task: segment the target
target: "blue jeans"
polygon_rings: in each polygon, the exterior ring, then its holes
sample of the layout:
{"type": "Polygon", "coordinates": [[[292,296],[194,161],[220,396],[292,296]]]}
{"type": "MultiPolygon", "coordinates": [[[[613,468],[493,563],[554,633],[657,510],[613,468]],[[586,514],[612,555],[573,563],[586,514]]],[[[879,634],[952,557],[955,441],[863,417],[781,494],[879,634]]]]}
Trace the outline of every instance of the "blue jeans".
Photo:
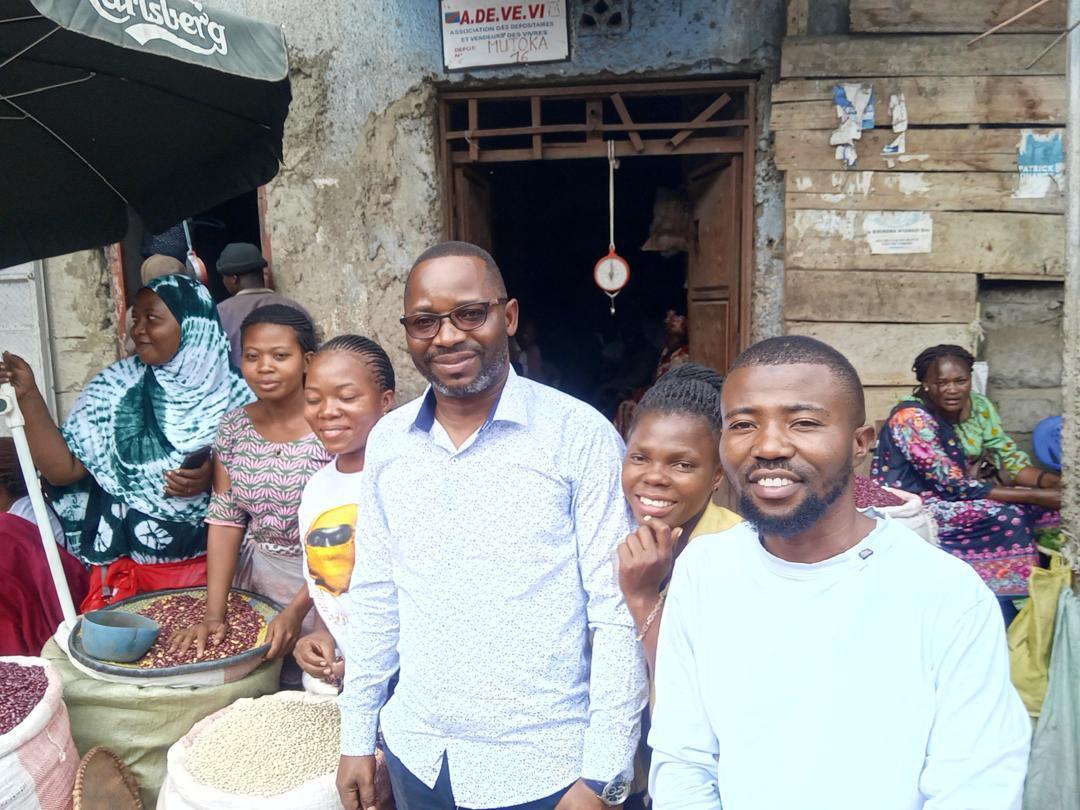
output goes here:
{"type": "Polygon", "coordinates": [[[1006,628],[1007,629],[1017,615],[1018,611],[1014,604],[1013,599],[1018,597],[1000,597],[999,595],[998,600],[1003,616],[1006,628]]]}
{"type": "MultiPolygon", "coordinates": [[[[405,766],[387,747],[385,751],[387,765],[397,810],[460,810],[455,802],[451,785],[446,755],[443,756],[441,769],[434,788],[429,788],[408,770],[405,766]]],[[[547,797],[521,804],[500,808],[497,810],[554,810],[561,798],[569,789],[570,785],[547,797]]]]}

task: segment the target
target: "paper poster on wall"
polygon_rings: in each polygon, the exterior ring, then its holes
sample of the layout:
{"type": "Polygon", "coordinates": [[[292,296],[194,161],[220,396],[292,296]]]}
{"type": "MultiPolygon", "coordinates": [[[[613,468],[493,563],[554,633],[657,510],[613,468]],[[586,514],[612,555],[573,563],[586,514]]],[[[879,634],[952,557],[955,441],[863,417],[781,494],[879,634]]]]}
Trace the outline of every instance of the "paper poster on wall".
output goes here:
{"type": "Polygon", "coordinates": [[[1042,198],[1051,193],[1061,193],[1064,189],[1064,179],[1065,161],[1061,130],[1041,133],[1028,129],[1022,131],[1017,153],[1018,171],[1018,185],[1013,194],[1013,198],[1042,198]]]}
{"type": "Polygon", "coordinates": [[[570,58],[566,0],[538,0],[534,2],[493,2],[489,0],[441,0],[442,39],[444,66],[448,71],[488,66],[564,61],[570,58]]]}
{"type": "Polygon", "coordinates": [[[863,230],[872,254],[909,254],[930,253],[932,249],[933,226],[932,215],[925,212],[870,212],[863,217],[863,230]]]}
{"type": "Polygon", "coordinates": [[[866,83],[836,84],[833,89],[833,99],[839,124],[830,136],[830,144],[836,147],[835,156],[847,168],[852,168],[857,162],[856,140],[860,140],[862,131],[874,128],[875,116],[874,90],[872,84],[866,83]]]}

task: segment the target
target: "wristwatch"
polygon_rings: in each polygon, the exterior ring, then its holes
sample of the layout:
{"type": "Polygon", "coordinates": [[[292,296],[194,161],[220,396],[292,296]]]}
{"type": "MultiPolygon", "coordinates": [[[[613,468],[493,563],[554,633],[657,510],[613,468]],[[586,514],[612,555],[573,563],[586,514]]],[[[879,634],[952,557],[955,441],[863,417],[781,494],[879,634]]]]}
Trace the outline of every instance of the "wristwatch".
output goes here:
{"type": "Polygon", "coordinates": [[[617,777],[611,781],[606,783],[598,780],[582,779],[583,783],[595,793],[604,805],[611,807],[619,806],[625,802],[630,793],[630,781],[622,777],[617,777]]]}

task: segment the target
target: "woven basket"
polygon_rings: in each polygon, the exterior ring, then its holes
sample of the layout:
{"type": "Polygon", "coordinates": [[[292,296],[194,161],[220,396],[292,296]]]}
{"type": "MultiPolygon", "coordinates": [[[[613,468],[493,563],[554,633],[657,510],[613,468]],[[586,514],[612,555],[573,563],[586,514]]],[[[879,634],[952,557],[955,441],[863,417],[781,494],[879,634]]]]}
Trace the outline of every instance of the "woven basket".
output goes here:
{"type": "Polygon", "coordinates": [[[77,772],[73,793],[73,810],[145,810],[141,799],[139,785],[127,767],[114,752],[104,747],[99,746],[90,750],[82,759],[77,772]]]}

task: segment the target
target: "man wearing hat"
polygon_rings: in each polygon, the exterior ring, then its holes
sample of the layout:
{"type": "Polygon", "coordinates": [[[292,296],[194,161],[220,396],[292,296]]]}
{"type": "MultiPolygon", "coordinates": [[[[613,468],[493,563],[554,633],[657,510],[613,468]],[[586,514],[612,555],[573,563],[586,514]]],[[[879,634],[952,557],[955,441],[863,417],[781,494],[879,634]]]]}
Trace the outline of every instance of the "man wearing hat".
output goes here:
{"type": "Polygon", "coordinates": [[[255,245],[248,243],[231,243],[224,248],[217,262],[216,268],[231,297],[218,304],[218,312],[222,325],[230,340],[230,359],[235,366],[240,367],[242,352],[240,326],[247,315],[256,309],[269,304],[281,304],[295,308],[310,316],[306,309],[296,301],[266,287],[263,272],[268,263],[255,245]]]}

